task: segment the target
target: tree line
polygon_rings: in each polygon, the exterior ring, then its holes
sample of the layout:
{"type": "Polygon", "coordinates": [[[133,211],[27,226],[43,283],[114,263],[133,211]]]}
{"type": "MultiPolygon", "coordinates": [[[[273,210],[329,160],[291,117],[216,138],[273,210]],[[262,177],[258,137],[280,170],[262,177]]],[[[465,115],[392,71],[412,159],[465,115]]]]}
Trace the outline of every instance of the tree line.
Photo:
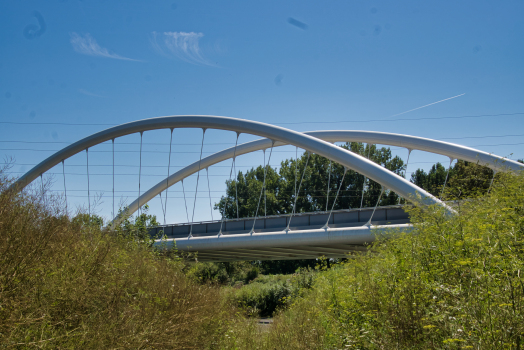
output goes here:
{"type": "MultiPolygon", "coordinates": [[[[296,159],[287,159],[281,162],[278,172],[275,168],[259,166],[245,172],[239,171],[235,179],[226,181],[226,194],[214,205],[226,219],[252,217],[256,216],[258,207],[258,216],[286,214],[292,213],[295,199],[297,212],[330,211],[334,203],[334,210],[367,207],[378,205],[392,205],[406,202],[392,191],[386,189],[380,197],[381,188],[380,184],[352,170],[346,170],[339,164],[317,155],[305,153],[296,159]],[[266,191],[260,196],[264,180],[264,171],[266,171],[266,191]],[[335,202],[335,196],[340,185],[340,192],[335,202]]],[[[489,189],[494,178],[494,172],[489,168],[473,163],[460,160],[448,168],[438,162],[427,172],[419,168],[411,174],[410,181],[438,198],[447,199],[462,199],[485,194],[489,189]]],[[[390,148],[354,142],[340,146],[363,156],[401,176],[405,177],[406,165],[399,156],[393,156],[390,148]]],[[[292,274],[298,268],[313,267],[318,263],[314,260],[272,260],[251,262],[255,266],[264,274],[292,274]]],[[[232,263],[223,263],[229,267],[232,263]]]]}
{"type": "MultiPolygon", "coordinates": [[[[382,185],[352,170],[347,170],[341,165],[321,156],[306,152],[297,159],[287,159],[282,161],[279,169],[261,166],[249,170],[244,173],[240,170],[235,178],[226,181],[226,194],[214,206],[227,219],[270,215],[291,214],[296,200],[296,212],[310,212],[369,207],[396,204],[405,202],[397,194],[386,188],[381,196],[382,185]],[[262,192],[265,171],[265,191],[262,192]],[[335,199],[340,185],[340,189],[337,199],[335,199]]],[[[410,181],[435,196],[447,199],[461,199],[484,193],[488,190],[494,177],[493,170],[477,164],[459,160],[448,169],[440,163],[436,164],[427,172],[419,168],[411,174],[410,181]],[[443,194],[444,184],[446,189],[443,194]]],[[[405,176],[406,165],[400,157],[393,156],[390,148],[354,142],[350,142],[340,146],[370,159],[370,160],[401,176],[405,176]]]]}
{"type": "MultiPolygon", "coordinates": [[[[275,168],[259,166],[245,172],[239,171],[235,179],[226,181],[226,193],[214,207],[226,218],[239,218],[256,216],[257,206],[259,215],[271,215],[288,214],[292,212],[296,200],[296,212],[310,212],[331,210],[340,185],[340,190],[333,210],[357,208],[375,205],[381,191],[381,185],[352,170],[347,170],[341,165],[321,156],[306,152],[297,159],[287,159],[281,162],[278,172],[275,168]],[[260,195],[264,180],[264,171],[266,188],[260,200],[260,195]]],[[[363,156],[403,177],[405,165],[402,159],[397,156],[393,157],[390,148],[352,142],[340,146],[363,156]]],[[[380,205],[398,204],[399,199],[397,194],[386,189],[380,200],[380,205]]]]}

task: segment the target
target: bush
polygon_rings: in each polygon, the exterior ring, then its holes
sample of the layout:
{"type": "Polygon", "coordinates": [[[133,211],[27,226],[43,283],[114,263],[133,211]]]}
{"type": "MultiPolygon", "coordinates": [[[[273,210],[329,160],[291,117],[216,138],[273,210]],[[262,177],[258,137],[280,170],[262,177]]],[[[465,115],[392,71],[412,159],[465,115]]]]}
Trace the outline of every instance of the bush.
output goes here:
{"type": "Polygon", "coordinates": [[[456,215],[449,217],[439,208],[422,209],[414,208],[410,213],[416,230],[410,234],[400,234],[397,238],[379,241],[371,253],[347,263],[342,269],[325,274],[322,287],[324,300],[330,300],[324,305],[330,312],[324,315],[336,322],[338,329],[333,334],[344,335],[344,344],[357,347],[376,348],[386,347],[415,348],[518,348],[522,346],[524,331],[524,253],[524,177],[501,174],[501,179],[494,187],[491,195],[458,203],[456,215]]]}
{"type": "Polygon", "coordinates": [[[314,277],[314,272],[309,268],[299,268],[295,274],[291,275],[260,275],[250,283],[238,289],[232,290],[230,297],[235,304],[240,307],[245,309],[246,313],[251,316],[271,317],[279,309],[291,304],[295,298],[302,296],[306,290],[312,288],[314,277]]]}
{"type": "Polygon", "coordinates": [[[0,178],[0,343],[7,347],[20,348],[38,347],[50,349],[155,348],[209,348],[221,334],[230,317],[230,309],[223,303],[216,287],[192,283],[183,273],[183,264],[178,261],[167,259],[136,240],[101,230],[99,224],[87,225],[91,220],[83,216],[73,222],[49,198],[44,205],[40,197],[27,194],[16,194],[6,190],[8,182],[0,178]]]}
{"type": "Polygon", "coordinates": [[[223,348],[234,348],[240,344],[249,344],[260,349],[338,349],[342,348],[369,349],[518,349],[524,348],[524,175],[500,174],[496,179],[490,194],[455,204],[456,215],[448,216],[438,207],[411,209],[411,214],[414,230],[410,234],[392,233],[393,237],[381,239],[366,253],[318,274],[312,289],[301,298],[295,298],[289,309],[275,316],[274,325],[268,333],[251,334],[236,327],[237,336],[228,338],[223,348]]]}
{"type": "Polygon", "coordinates": [[[191,263],[187,269],[188,276],[199,283],[211,283],[225,285],[233,285],[239,282],[244,283],[248,283],[259,275],[259,268],[251,262],[245,261],[239,261],[237,262],[222,262],[218,263],[208,262],[201,262],[191,263]]]}
{"type": "Polygon", "coordinates": [[[274,276],[261,276],[247,285],[234,291],[232,298],[237,305],[246,309],[248,315],[255,315],[263,317],[272,316],[275,310],[279,307],[283,306],[286,302],[286,298],[290,296],[292,292],[291,284],[288,281],[276,278],[270,278],[274,276]]]}

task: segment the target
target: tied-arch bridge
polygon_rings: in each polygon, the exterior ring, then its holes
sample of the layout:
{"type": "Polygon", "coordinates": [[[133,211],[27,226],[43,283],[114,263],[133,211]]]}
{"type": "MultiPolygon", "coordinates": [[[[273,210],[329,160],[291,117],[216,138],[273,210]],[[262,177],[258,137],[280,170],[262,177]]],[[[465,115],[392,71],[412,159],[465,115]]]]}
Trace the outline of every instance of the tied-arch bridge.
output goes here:
{"type": "MultiPolygon", "coordinates": [[[[169,116],[136,121],[109,128],[82,139],[53,154],[23,175],[12,185],[12,189],[20,191],[47,171],[65,160],[98,144],[131,134],[139,133],[141,137],[146,130],[171,129],[171,146],[173,129],[188,128],[202,129],[202,146],[199,159],[162,180],[142,194],[139,180],[139,196],[126,209],[126,214],[130,216],[155,197],[165,191],[167,205],[167,192],[170,187],[191,175],[197,174],[215,164],[230,159],[234,162],[237,156],[261,150],[269,150],[269,160],[264,166],[264,181],[258,201],[259,208],[265,184],[265,173],[274,147],[292,145],[326,158],[343,166],[345,170],[351,169],[380,184],[383,192],[387,188],[410,201],[423,205],[439,205],[452,216],[453,210],[440,200],[407,180],[360,155],[335,145],[334,142],[358,142],[403,147],[409,151],[418,150],[448,156],[451,162],[458,159],[485,165],[496,171],[520,171],[524,169],[523,164],[475,149],[451,143],[413,136],[380,132],[347,130],[300,132],[264,123],[240,119],[214,116],[169,116]],[[202,158],[205,133],[208,128],[236,132],[236,142],[234,146],[202,158]],[[238,136],[243,133],[259,136],[264,138],[238,145],[238,136]]],[[[198,252],[198,259],[202,261],[268,260],[275,259],[304,259],[322,257],[344,257],[348,251],[366,249],[364,245],[372,242],[376,234],[392,229],[407,231],[412,229],[408,218],[400,206],[364,208],[333,211],[339,192],[334,195],[332,210],[312,213],[298,213],[295,207],[298,190],[295,194],[293,213],[280,216],[259,216],[258,208],[253,218],[224,219],[206,222],[165,225],[153,229],[154,233],[162,231],[168,239],[156,243],[169,246],[176,244],[177,249],[192,252],[198,252]]],[[[112,220],[118,224],[123,218],[117,216],[112,220]]]]}

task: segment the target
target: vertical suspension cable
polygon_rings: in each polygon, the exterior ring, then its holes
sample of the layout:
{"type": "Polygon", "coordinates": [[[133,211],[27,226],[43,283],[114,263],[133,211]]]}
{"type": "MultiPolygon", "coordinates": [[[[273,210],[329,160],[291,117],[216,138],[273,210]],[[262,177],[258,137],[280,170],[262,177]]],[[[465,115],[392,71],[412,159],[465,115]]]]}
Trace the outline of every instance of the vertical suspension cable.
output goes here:
{"type": "Polygon", "coordinates": [[[407,172],[410,156],[410,155],[412,151],[412,149],[408,148],[408,156],[407,158],[405,171],[404,178],[407,179],[407,172]]]}
{"type": "Polygon", "coordinates": [[[298,190],[296,193],[293,208],[292,214],[290,217],[286,228],[285,231],[289,231],[291,221],[296,211],[296,206],[299,192],[300,192],[301,185],[304,178],[310,156],[311,153],[308,151],[306,151],[308,155],[306,161],[301,179],[299,185],[298,190]]]}
{"type": "Polygon", "coordinates": [[[168,181],[169,183],[170,169],[170,165],[172,149],[172,144],[173,132],[174,128],[171,128],[169,153],[168,164],[168,168],[166,182],[166,192],[165,196],[166,198],[165,200],[163,214],[164,212],[164,225],[166,225],[167,202],[168,198],[168,190],[169,186],[168,181]]]}
{"type": "Polygon", "coordinates": [[[137,201],[138,207],[138,217],[140,217],[141,207],[140,208],[140,203],[141,185],[141,175],[142,155],[142,151],[143,137],[143,133],[141,130],[140,135],[140,143],[139,162],[139,172],[138,191],[138,203],[137,201]]]}
{"type": "MultiPolygon", "coordinates": [[[[112,213],[113,221],[115,218],[115,155],[114,148],[115,140],[113,137],[112,142],[112,213]]],[[[113,230],[114,229],[114,225],[112,225],[113,230]]]]}
{"type": "Polygon", "coordinates": [[[236,171],[236,149],[238,142],[238,140],[240,133],[237,132],[237,136],[235,146],[234,152],[233,163],[235,178],[235,192],[236,204],[237,216],[237,220],[239,217],[239,210],[237,185],[238,181],[238,175],[236,171]]]}
{"type": "Polygon", "coordinates": [[[196,202],[198,190],[198,186],[200,174],[201,166],[201,160],[203,151],[203,147],[206,129],[204,127],[203,130],[203,134],[201,148],[199,163],[199,168],[197,173],[197,177],[195,193],[193,210],[189,236],[191,237],[192,235],[192,230],[194,219],[195,210],[196,206],[196,202]]]}
{"type": "Polygon", "coordinates": [[[88,152],[88,148],[86,148],[86,160],[87,176],[87,180],[88,198],[88,213],[90,216],[90,189],[89,172],[89,163],[88,152]]]}
{"type": "Polygon", "coordinates": [[[237,187],[238,183],[238,175],[236,169],[236,156],[233,160],[234,167],[235,181],[235,199],[236,203],[237,219],[239,218],[239,208],[238,191],[237,187]]]}
{"type": "MultiPolygon", "coordinates": [[[[367,178],[364,174],[364,178],[362,192],[360,208],[361,210],[363,205],[363,200],[365,189],[365,187],[367,178]]],[[[367,159],[370,159],[370,154],[372,146],[372,145],[368,144],[368,154],[367,159]]]]}
{"type": "Polygon", "coordinates": [[[208,186],[209,198],[210,205],[211,217],[212,221],[214,220],[213,217],[212,199],[211,198],[210,185],[209,178],[208,169],[206,166],[206,173],[208,186]]]}
{"type": "Polygon", "coordinates": [[[184,181],[182,178],[181,182],[183,191],[184,203],[185,203],[186,217],[188,224],[189,222],[189,218],[188,213],[187,202],[185,192],[184,181]]]}
{"type": "Polygon", "coordinates": [[[161,202],[161,204],[162,214],[164,218],[164,226],[165,224],[165,215],[164,202],[162,198],[162,192],[159,192],[159,198],[161,202]]]}
{"type": "Polygon", "coordinates": [[[62,160],[63,170],[63,175],[64,191],[65,199],[66,213],[68,213],[67,193],[66,185],[65,170],[65,165],[64,160],[62,160]]]}
{"type": "MultiPolygon", "coordinates": [[[[328,210],[329,194],[330,190],[330,186],[331,170],[332,161],[330,160],[328,167],[329,168],[328,177],[327,195],[326,200],[326,211],[328,210]]],[[[344,171],[344,175],[345,177],[346,170],[344,171]]]]}
{"type": "Polygon", "coordinates": [[[496,170],[493,170],[493,176],[491,180],[490,185],[488,189],[487,194],[489,194],[493,184],[495,175],[496,175],[496,170]]]}
{"type": "MultiPolygon", "coordinates": [[[[267,192],[265,188],[265,185],[264,187],[264,216],[267,216],[267,192]]],[[[265,159],[265,150],[263,150],[264,162],[264,164],[266,164],[265,159]]]]}
{"type": "MultiPolygon", "coordinates": [[[[268,162],[269,163],[265,164],[263,182],[259,199],[257,206],[257,210],[256,210],[252,228],[250,232],[250,234],[254,234],[255,225],[258,214],[259,207],[263,192],[265,190],[266,182],[266,178],[267,168],[269,164],[271,157],[273,148],[275,141],[272,140],[272,144],[269,157],[268,158],[268,162]]],[[[264,152],[265,154],[265,149],[264,152]]]]}
{"type": "Polygon", "coordinates": [[[450,157],[450,165],[449,163],[448,169],[446,173],[446,176],[444,184],[440,195],[439,200],[441,200],[445,189],[449,174],[451,166],[452,163],[454,159],[450,157]]]}
{"type": "Polygon", "coordinates": [[[295,179],[294,188],[294,192],[295,198],[297,195],[297,179],[298,161],[298,146],[296,146],[296,150],[295,165],[295,179]]]}
{"type": "Polygon", "coordinates": [[[381,184],[381,191],[375,206],[369,220],[368,221],[365,225],[366,226],[370,226],[371,224],[372,219],[377,208],[379,203],[380,203],[381,198],[384,192],[384,188],[381,184]]]}
{"type": "Polygon", "coordinates": [[[159,196],[161,203],[161,205],[162,213],[164,217],[164,226],[165,224],[165,214],[164,205],[162,197],[162,192],[159,192],[159,196]]]}
{"type": "MultiPolygon", "coordinates": [[[[227,205],[229,201],[227,195],[227,188],[226,190],[226,195],[224,205],[222,211],[221,223],[218,235],[219,237],[222,233],[222,230],[223,224],[225,220],[225,212],[227,205]]],[[[230,179],[229,180],[231,184],[232,178],[232,174],[234,163],[234,161],[236,157],[236,151],[238,143],[238,140],[240,133],[237,132],[237,136],[234,151],[233,160],[231,166],[230,175],[230,179]]],[[[239,215],[238,207],[237,205],[237,219],[239,215]]],[[[238,199],[238,195],[236,194],[237,199],[238,199]]]]}
{"type": "Polygon", "coordinates": [[[343,177],[337,191],[332,207],[329,213],[329,215],[325,225],[321,228],[329,228],[328,224],[336,203],[340,190],[342,186],[348,169],[345,166],[344,169],[343,177]]]}
{"type": "MultiPolygon", "coordinates": [[[[404,177],[407,181],[407,173],[409,161],[411,152],[412,152],[412,149],[408,148],[408,154],[406,164],[404,176],[404,177]]],[[[401,198],[399,195],[398,203],[400,206],[401,198]]]]}

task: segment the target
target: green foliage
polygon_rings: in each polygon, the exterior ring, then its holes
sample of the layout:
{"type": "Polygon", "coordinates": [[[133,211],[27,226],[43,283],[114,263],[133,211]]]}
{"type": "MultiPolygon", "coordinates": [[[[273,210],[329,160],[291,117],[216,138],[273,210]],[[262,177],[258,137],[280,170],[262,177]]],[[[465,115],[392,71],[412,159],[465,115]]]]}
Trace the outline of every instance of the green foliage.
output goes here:
{"type": "Polygon", "coordinates": [[[299,269],[310,268],[314,268],[318,262],[314,259],[303,259],[299,260],[270,260],[262,261],[258,262],[260,269],[263,274],[292,274],[299,269]]]}
{"type": "Polygon", "coordinates": [[[489,189],[491,184],[498,176],[490,168],[473,163],[462,161],[459,160],[453,167],[453,172],[448,180],[449,184],[449,188],[445,192],[446,198],[457,199],[473,198],[486,194],[489,189]]]}
{"type": "Polygon", "coordinates": [[[439,208],[424,210],[415,207],[410,213],[415,226],[413,233],[399,235],[394,239],[384,239],[375,246],[374,253],[350,261],[336,271],[331,271],[318,281],[323,301],[323,307],[330,312],[322,314],[338,326],[330,332],[333,342],[338,341],[337,335],[344,335],[344,344],[359,348],[397,347],[402,348],[453,348],[457,345],[487,348],[517,347],[521,343],[524,330],[523,312],[524,308],[523,270],[524,218],[524,197],[523,178],[503,174],[504,179],[494,187],[492,195],[462,203],[457,207],[458,215],[449,217],[439,208]]]}
{"type": "Polygon", "coordinates": [[[99,216],[94,214],[80,213],[79,213],[72,219],[72,223],[80,226],[84,228],[88,228],[101,229],[104,223],[102,218],[99,216]]]}
{"type": "Polygon", "coordinates": [[[240,261],[238,262],[222,262],[218,263],[206,262],[200,262],[192,263],[187,271],[187,275],[194,280],[204,284],[207,283],[213,283],[225,285],[227,284],[232,285],[237,282],[248,283],[259,276],[259,267],[254,264],[254,263],[246,261],[240,261]]]}
{"type": "MultiPolygon", "coordinates": [[[[297,212],[310,212],[328,210],[332,207],[335,195],[343,177],[344,181],[334,209],[339,209],[360,207],[363,186],[364,188],[363,206],[375,206],[382,187],[377,183],[349,169],[344,178],[344,167],[316,154],[309,155],[305,153],[298,160],[290,159],[283,161],[278,172],[272,168],[268,167],[266,173],[266,205],[262,204],[257,215],[274,215],[292,213],[295,197],[295,185],[298,189],[303,172],[304,176],[297,200],[297,212]],[[327,202],[328,192],[329,183],[329,202],[327,202]]],[[[226,218],[247,217],[255,216],[264,178],[264,167],[260,166],[247,171],[244,175],[240,170],[235,180],[226,181],[226,195],[215,206],[226,218]],[[238,214],[236,203],[238,199],[239,207],[238,214]]],[[[404,167],[403,161],[398,157],[393,158],[389,148],[378,148],[374,145],[364,145],[360,143],[346,143],[343,147],[361,155],[368,157],[376,163],[398,174],[402,174],[404,167]]],[[[399,196],[390,191],[386,191],[381,200],[381,205],[396,204],[399,196]]]]}
{"type": "Polygon", "coordinates": [[[307,268],[301,268],[291,275],[261,275],[246,285],[239,288],[233,288],[230,292],[230,297],[237,305],[245,310],[248,315],[252,315],[264,317],[273,316],[276,310],[283,307],[291,304],[293,300],[303,295],[305,291],[312,288],[315,274],[313,269],[307,268]]]}
{"type": "Polygon", "coordinates": [[[125,208],[119,210],[118,217],[124,217],[120,224],[114,227],[109,225],[111,232],[125,238],[125,239],[139,243],[144,243],[147,245],[151,246],[155,240],[162,237],[151,237],[149,234],[149,228],[159,225],[155,215],[148,214],[149,207],[147,204],[142,207],[140,214],[133,218],[126,214],[128,212],[125,208]]]}
{"type": "MultiPolygon", "coordinates": [[[[304,172],[304,176],[296,202],[297,212],[309,212],[331,210],[340,182],[344,179],[338,198],[333,209],[360,208],[361,204],[365,206],[376,206],[381,190],[381,185],[351,170],[344,175],[344,167],[325,158],[314,154],[309,155],[305,153],[298,159],[288,159],[282,162],[278,172],[272,168],[268,167],[266,173],[266,201],[263,198],[257,215],[268,215],[291,214],[295,199],[295,188],[298,188],[304,172]],[[328,197],[328,183],[329,185],[329,200],[328,197]]],[[[226,194],[215,206],[226,218],[247,217],[255,217],[264,178],[264,168],[260,166],[245,173],[239,172],[235,180],[226,181],[226,194]],[[237,213],[237,199],[239,212],[237,213]]],[[[383,147],[379,148],[375,145],[365,145],[361,143],[352,142],[341,146],[369,158],[376,163],[398,174],[403,175],[404,163],[399,157],[393,157],[390,148],[383,147]]],[[[270,260],[260,262],[260,269],[262,273],[278,274],[289,274],[302,267],[313,267],[317,262],[313,260],[270,260]]],[[[379,204],[384,205],[398,204],[398,196],[393,192],[386,189],[379,204]]]]}
{"type": "Polygon", "coordinates": [[[17,194],[6,190],[7,184],[0,174],[0,347],[20,349],[36,348],[51,349],[101,349],[116,348],[181,349],[210,348],[221,335],[231,317],[231,309],[222,301],[219,291],[214,286],[193,284],[183,273],[183,264],[178,261],[164,258],[143,244],[129,244],[136,241],[125,236],[112,234],[110,230],[101,230],[97,217],[81,215],[72,220],[61,214],[61,209],[42,204],[41,195],[17,194]]]}
{"type": "Polygon", "coordinates": [[[356,255],[343,264],[319,272],[311,290],[293,301],[289,309],[276,316],[268,333],[251,334],[239,328],[235,328],[237,335],[226,340],[223,348],[233,348],[245,344],[261,349],[338,349],[343,348],[366,349],[519,349],[524,346],[524,174],[516,175],[501,173],[497,177],[489,194],[455,203],[456,215],[450,216],[437,207],[412,209],[410,213],[414,227],[412,233],[392,233],[382,238],[365,255],[356,255]]]}
{"type": "MultiPolygon", "coordinates": [[[[246,308],[247,313],[250,315],[258,315],[264,317],[271,316],[276,309],[284,305],[286,298],[291,295],[291,287],[288,281],[284,280],[276,279],[269,281],[265,281],[256,279],[249,284],[235,290],[233,294],[233,300],[241,307],[246,308]]],[[[262,276],[265,277],[275,277],[273,276],[262,276]]]]}
{"type": "MultiPolygon", "coordinates": [[[[411,182],[435,196],[440,196],[442,188],[446,179],[447,173],[447,169],[440,163],[436,163],[438,164],[433,165],[428,173],[421,169],[417,169],[411,176],[411,182]]],[[[450,173],[452,176],[452,171],[450,168],[450,173]]]]}
{"type": "Polygon", "coordinates": [[[439,197],[444,194],[444,199],[461,199],[474,197],[485,194],[489,190],[494,174],[490,168],[466,161],[459,160],[448,170],[441,163],[434,164],[428,173],[421,169],[416,170],[411,176],[411,182],[435,196],[439,197]],[[445,182],[446,186],[444,193],[442,192],[445,182]],[[448,179],[446,183],[446,175],[448,179]]]}
{"type": "Polygon", "coordinates": [[[294,274],[298,271],[309,271],[317,265],[318,261],[314,259],[304,259],[302,260],[282,260],[260,261],[217,262],[202,262],[190,263],[187,269],[187,275],[194,280],[200,283],[212,283],[224,285],[234,285],[239,282],[246,284],[255,279],[261,274],[266,275],[290,275],[294,274]]]}

